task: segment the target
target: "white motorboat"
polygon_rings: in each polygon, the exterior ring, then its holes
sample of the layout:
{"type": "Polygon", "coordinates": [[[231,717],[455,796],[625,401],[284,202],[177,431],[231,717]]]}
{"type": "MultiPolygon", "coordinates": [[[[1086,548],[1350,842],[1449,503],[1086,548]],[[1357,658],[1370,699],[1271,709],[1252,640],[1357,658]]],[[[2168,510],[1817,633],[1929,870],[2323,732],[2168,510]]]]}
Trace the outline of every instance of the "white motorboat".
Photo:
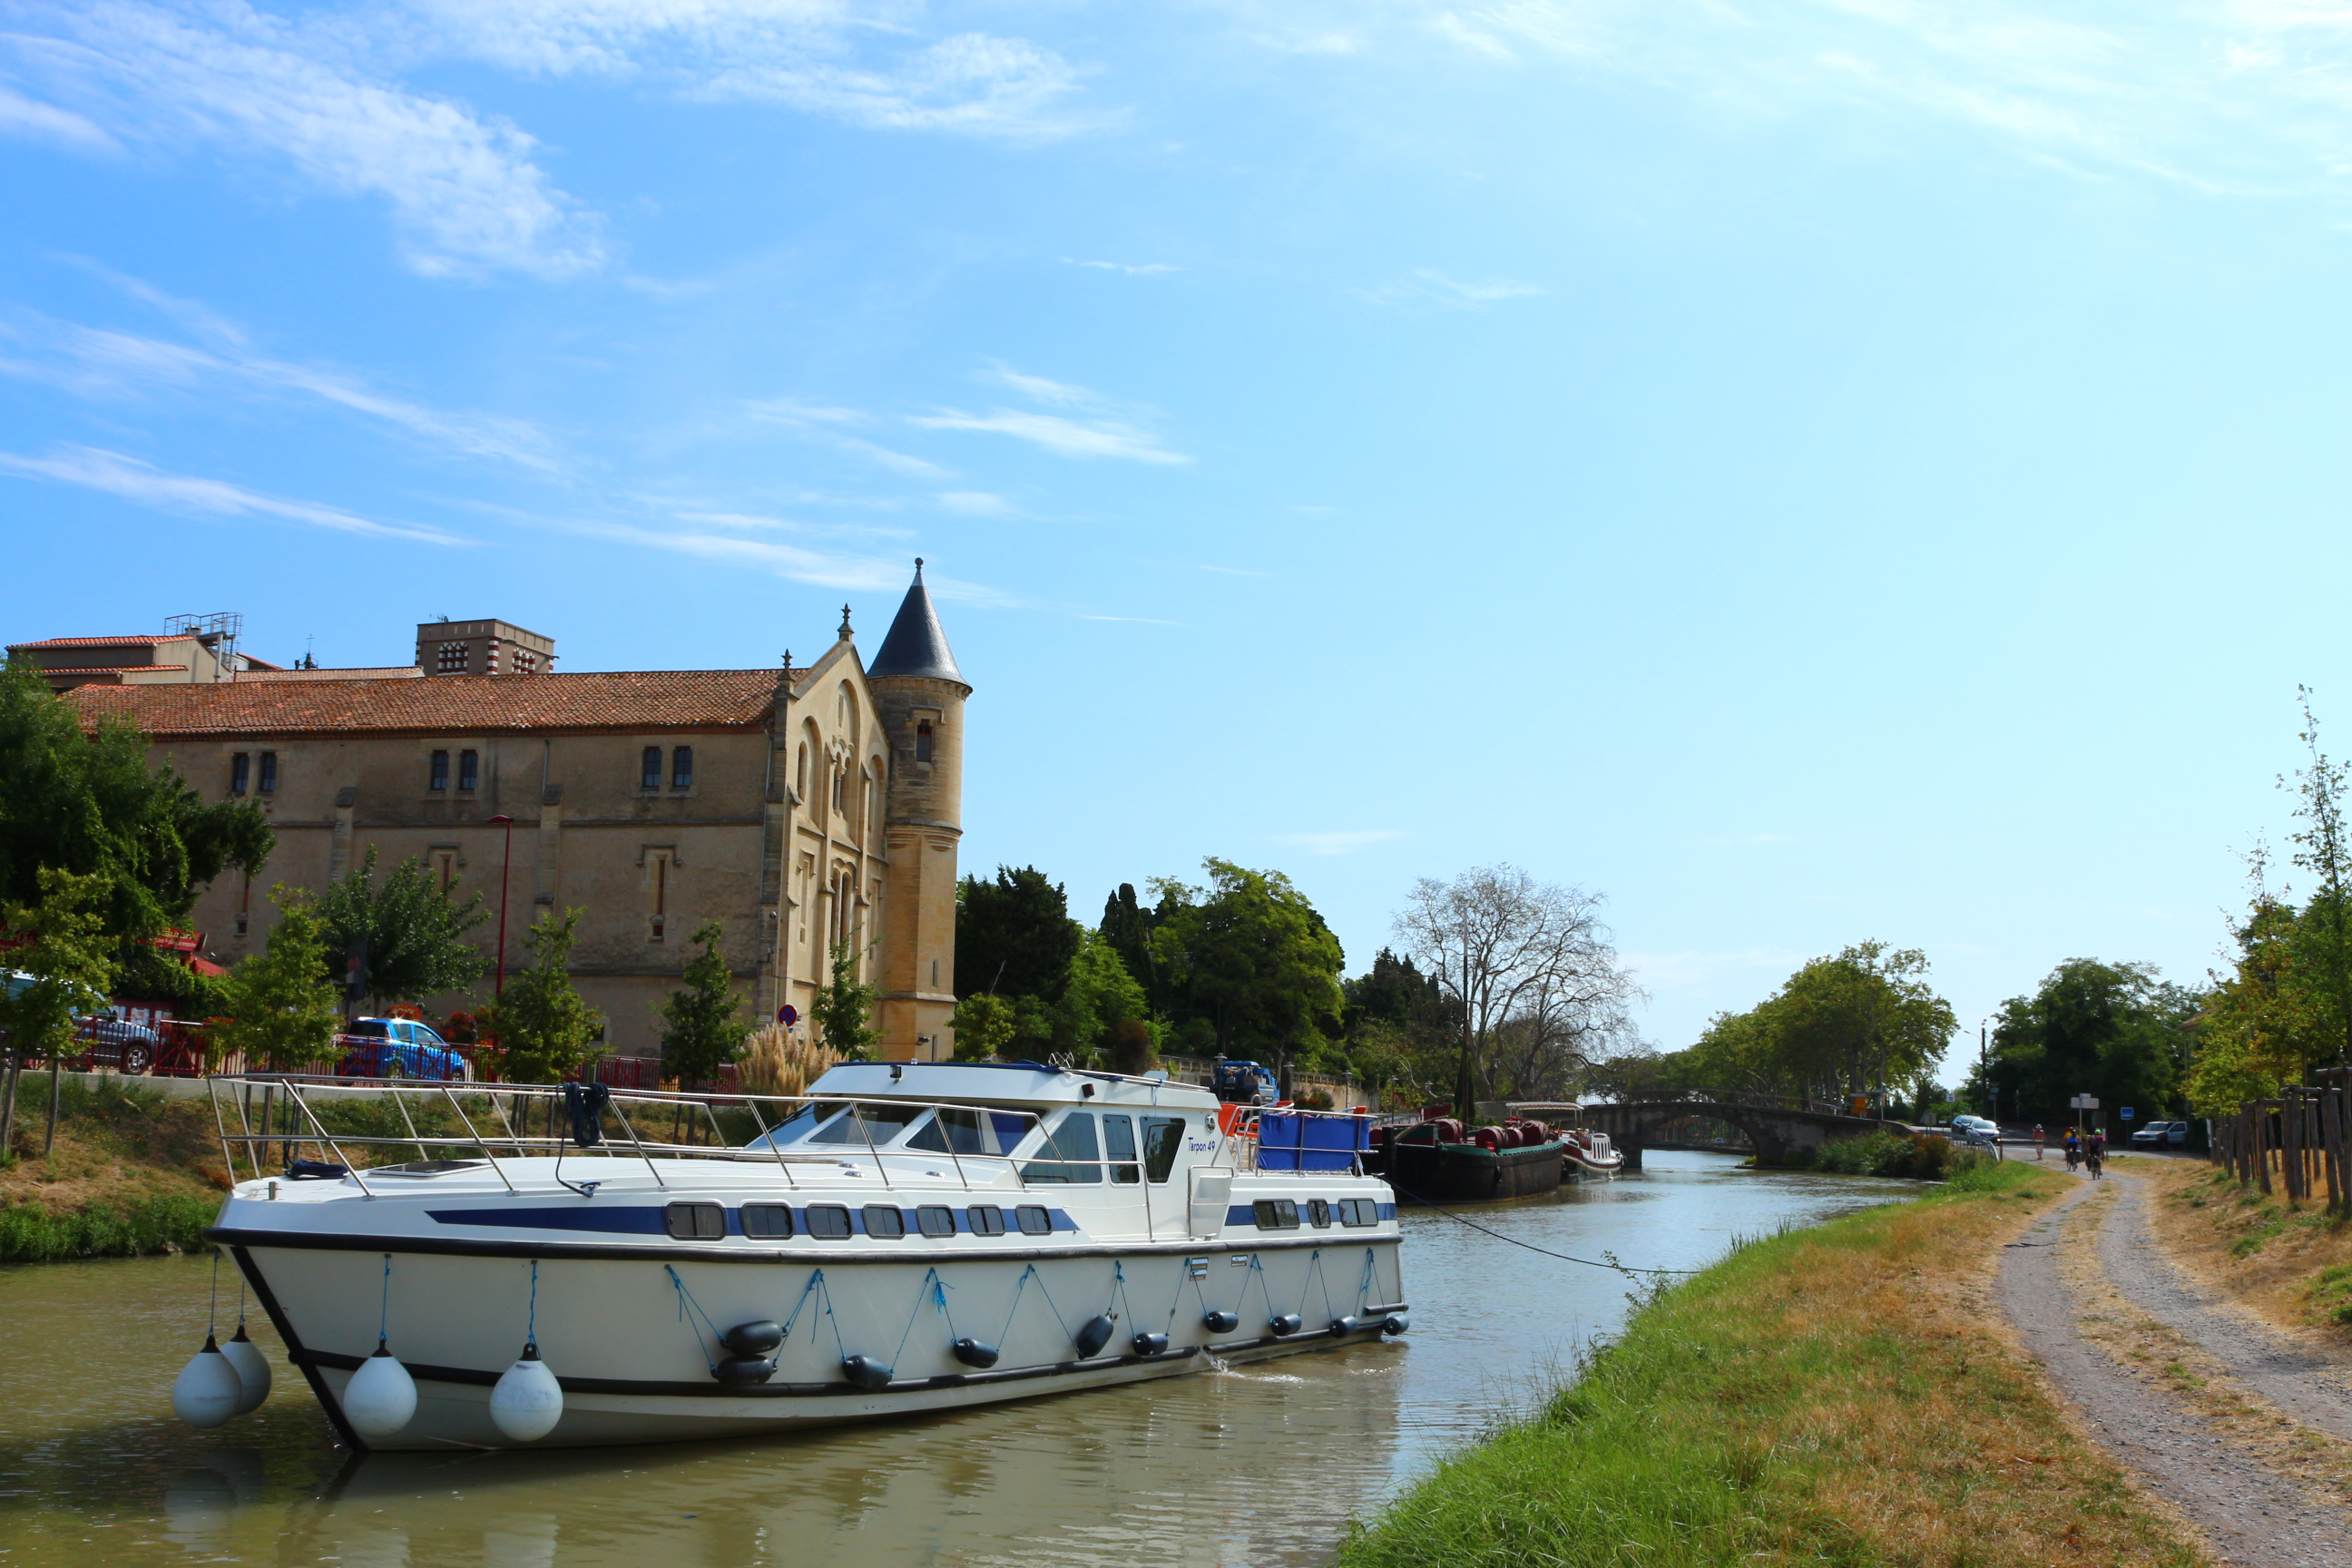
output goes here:
{"type": "Polygon", "coordinates": [[[1229,1135],[1207,1089],[1150,1079],[1021,1065],[866,1063],[836,1066],[797,1100],[625,1092],[582,1086],[389,1085],[360,1090],[287,1079],[215,1079],[215,1104],[237,1181],[207,1237],[228,1249],[343,1439],[361,1450],[597,1445],[714,1437],[908,1415],[1188,1373],[1206,1366],[1368,1340],[1407,1328],[1393,1193],[1361,1172],[1357,1130],[1262,1118],[1256,1138],[1229,1135]],[[527,1372],[544,1419],[492,1398],[527,1372]],[[328,1102],[355,1095],[397,1110],[356,1114],[328,1102]]]}

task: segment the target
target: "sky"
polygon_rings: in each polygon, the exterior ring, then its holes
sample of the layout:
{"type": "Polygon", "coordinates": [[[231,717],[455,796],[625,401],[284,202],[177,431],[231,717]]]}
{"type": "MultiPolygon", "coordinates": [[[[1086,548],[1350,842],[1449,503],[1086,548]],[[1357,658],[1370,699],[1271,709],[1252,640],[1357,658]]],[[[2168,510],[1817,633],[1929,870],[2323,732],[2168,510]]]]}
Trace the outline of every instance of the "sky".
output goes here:
{"type": "Polygon", "coordinates": [[[2352,749],[2342,625],[2352,289],[2352,9],[2338,0],[2050,5],[1811,0],[918,5],[838,0],[375,0],[339,6],[0,0],[0,508],[6,639],[156,630],[170,614],[240,610],[253,654],[357,666],[406,661],[419,619],[499,616],[555,637],[562,668],[770,667],[826,647],[845,604],[873,650],[919,555],[971,682],[963,866],[1038,865],[1089,921],[1118,882],[1200,876],[1206,855],[1287,872],[1366,968],[1415,880],[1502,860],[1601,894],[1652,1044],[1675,1049],[1814,956],[1870,938],[1924,950],[1965,1031],[2071,956],[2147,962],[2192,984],[2219,961],[2252,847],[2285,833],[2304,684],[2336,751],[2352,749]]]}

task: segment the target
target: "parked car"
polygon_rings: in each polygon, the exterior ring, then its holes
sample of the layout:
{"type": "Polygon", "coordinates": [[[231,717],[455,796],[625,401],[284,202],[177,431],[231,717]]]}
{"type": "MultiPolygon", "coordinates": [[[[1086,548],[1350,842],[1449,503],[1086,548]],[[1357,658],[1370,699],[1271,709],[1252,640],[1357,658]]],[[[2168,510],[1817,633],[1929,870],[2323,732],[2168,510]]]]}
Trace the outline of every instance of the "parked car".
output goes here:
{"type": "Polygon", "coordinates": [[[2180,1147],[2187,1143],[2189,1127],[2187,1121],[2157,1121],[2147,1124],[2131,1134],[2131,1142],[2137,1147],[2180,1147]]]}
{"type": "MultiPolygon", "coordinates": [[[[129,1075],[145,1074],[152,1068],[165,1044],[161,1035],[151,1027],[106,1016],[76,1016],[74,1019],[75,1056],[88,1054],[93,1067],[110,1067],[129,1075]]],[[[9,972],[0,976],[11,998],[36,983],[33,976],[18,972],[9,972]]],[[[0,1040],[7,1037],[5,1030],[0,1030],[0,1040]]]]}
{"type": "Polygon", "coordinates": [[[470,1078],[468,1061],[423,1022],[395,1018],[362,1018],[354,1020],[337,1037],[345,1052],[336,1069],[339,1077],[406,1078],[445,1080],[470,1078]]]}
{"type": "Polygon", "coordinates": [[[125,1075],[145,1075],[154,1065],[165,1044],[161,1033],[149,1026],[106,1016],[79,1017],[75,1026],[76,1044],[89,1054],[92,1067],[113,1067],[125,1075]]]}

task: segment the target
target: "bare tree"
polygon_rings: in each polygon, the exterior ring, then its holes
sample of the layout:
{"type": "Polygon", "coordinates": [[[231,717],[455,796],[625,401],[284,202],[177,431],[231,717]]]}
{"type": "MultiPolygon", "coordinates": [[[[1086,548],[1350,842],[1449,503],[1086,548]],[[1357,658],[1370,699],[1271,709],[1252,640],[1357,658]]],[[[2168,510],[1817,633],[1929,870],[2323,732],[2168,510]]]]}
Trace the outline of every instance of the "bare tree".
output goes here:
{"type": "Polygon", "coordinates": [[[1457,1112],[1470,1114],[1482,1079],[1529,1089],[1586,1063],[1593,1049],[1623,1040],[1632,1033],[1625,1008],[1643,995],[1620,961],[1599,914],[1602,898],[1576,887],[1540,883],[1517,867],[1503,864],[1467,870],[1445,884],[1422,878],[1393,925],[1399,942],[1459,1006],[1461,1035],[1455,1091],[1457,1112]]]}

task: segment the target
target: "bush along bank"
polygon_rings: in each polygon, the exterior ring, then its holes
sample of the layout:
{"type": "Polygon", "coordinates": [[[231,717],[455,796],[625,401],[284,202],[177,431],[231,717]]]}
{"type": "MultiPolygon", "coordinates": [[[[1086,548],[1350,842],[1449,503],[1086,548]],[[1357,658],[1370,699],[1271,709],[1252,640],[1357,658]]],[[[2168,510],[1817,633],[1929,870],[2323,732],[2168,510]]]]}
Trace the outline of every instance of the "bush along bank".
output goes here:
{"type": "Polygon", "coordinates": [[[1948,1180],[1958,1171],[1994,1163],[1979,1150],[1955,1148],[1949,1140],[1921,1135],[1881,1132],[1828,1142],[1815,1150],[1775,1159],[1759,1157],[1755,1163],[1760,1167],[1783,1170],[1808,1170],[1842,1174],[1933,1181],[1948,1180]]]}
{"type": "Polygon", "coordinates": [[[2021,1352],[1998,1333],[1989,1290],[2002,1243],[2065,1186],[2054,1173],[2014,1163],[1972,1166],[1927,1195],[1743,1246],[1717,1268],[1653,1295],[1617,1341],[1590,1353],[1575,1380],[1539,1412],[1448,1461],[1339,1545],[1334,1568],[1460,1568],[1461,1564],[1669,1568],[1764,1563],[1937,1564],[2124,1561],[2185,1568],[2203,1561],[2179,1529],[2141,1504],[2112,1461],[2077,1436],[2021,1352]]]}
{"type": "Polygon", "coordinates": [[[0,1207],[0,1263],[45,1262],[92,1258],[136,1256],[174,1250],[194,1251],[206,1246],[201,1235],[220,1207],[218,1198],[160,1194],[122,1204],[98,1201],[74,1210],[58,1213],[29,1204],[0,1207]]]}
{"type": "Polygon", "coordinates": [[[94,1086],[70,1079],[62,1084],[54,1147],[47,1139],[47,1082],[28,1078],[0,1165],[0,1264],[133,1255],[202,1247],[201,1232],[216,1212],[226,1180],[208,1103],[171,1098],[139,1081],[108,1078],[94,1086]]]}

